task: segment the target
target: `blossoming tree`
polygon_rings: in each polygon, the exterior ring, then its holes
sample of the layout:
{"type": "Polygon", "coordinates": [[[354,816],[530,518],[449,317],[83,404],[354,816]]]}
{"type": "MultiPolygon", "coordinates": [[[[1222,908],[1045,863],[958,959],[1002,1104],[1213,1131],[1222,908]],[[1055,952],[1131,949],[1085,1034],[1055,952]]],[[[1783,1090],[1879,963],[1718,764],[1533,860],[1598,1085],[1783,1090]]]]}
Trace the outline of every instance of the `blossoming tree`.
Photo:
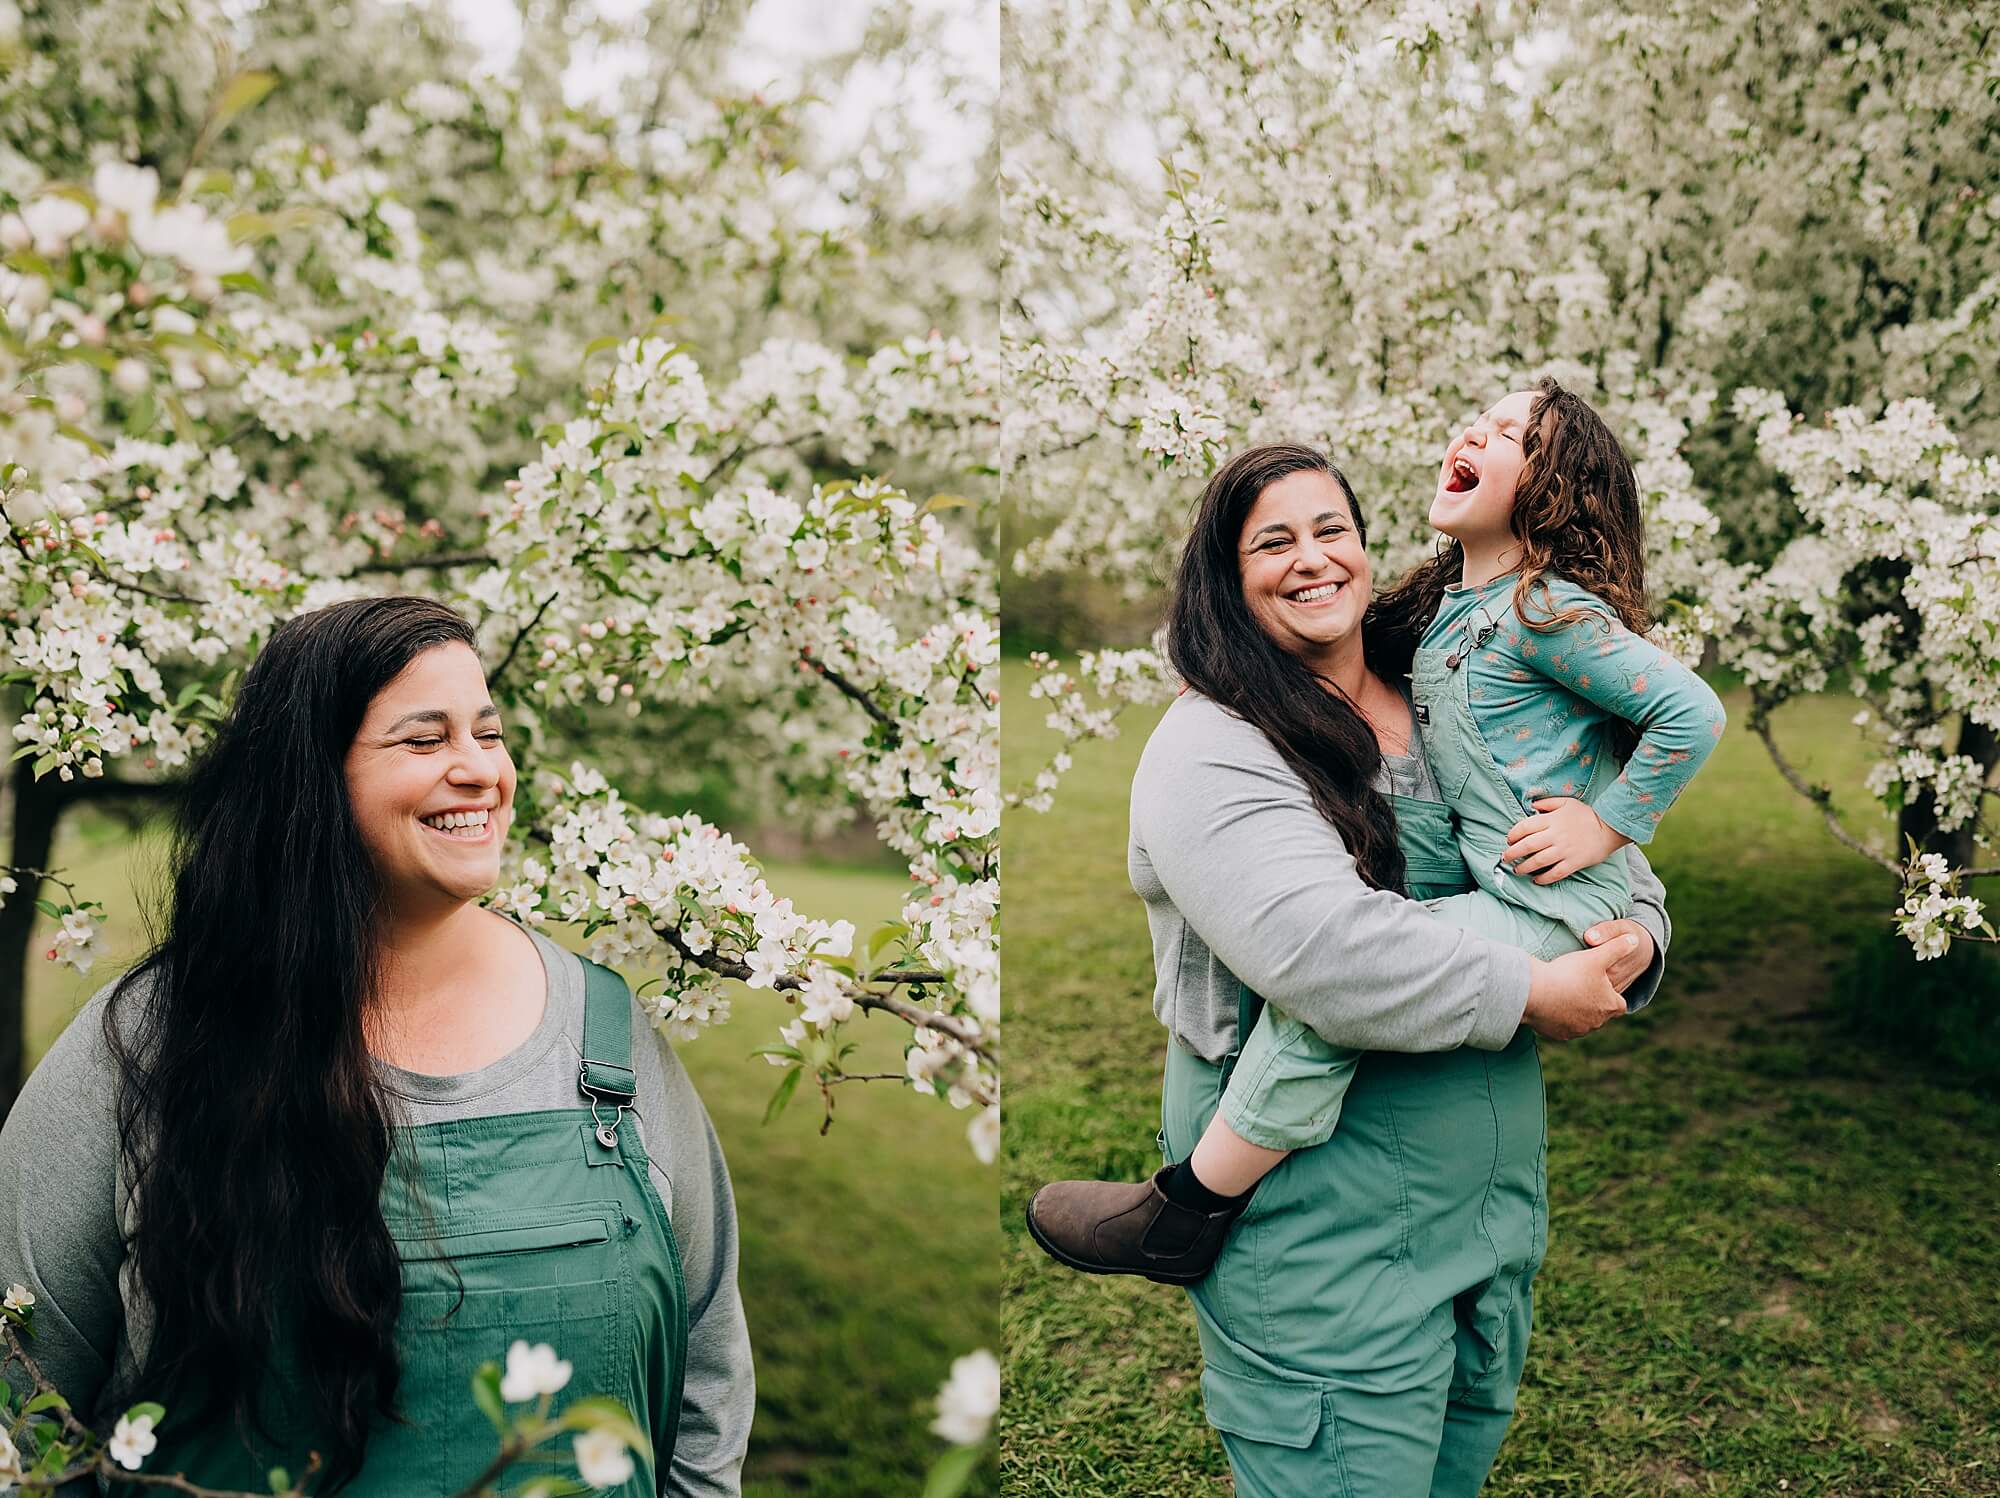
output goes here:
{"type": "MultiPolygon", "coordinates": [[[[60,922],[52,958],[87,966],[101,913],[86,890],[42,882],[55,818],[77,800],[160,785],[198,750],[242,666],[277,619],[361,591],[426,591],[478,622],[494,693],[530,740],[508,875],[493,903],[527,921],[584,921],[598,957],[655,971],[642,994],[660,1026],[681,1039],[728,1016],[721,977],[786,991],[797,1015],[768,1051],[788,1086],[843,1081],[841,1025],[874,1010],[910,1024],[908,1080],[975,1112],[973,1148],[990,1158],[997,1137],[997,653],[991,580],[962,500],[936,491],[982,465],[997,415],[990,356],[920,319],[974,313],[964,269],[979,229],[972,217],[832,166],[801,182],[799,123],[783,102],[693,94],[686,59],[603,100],[566,104],[552,56],[577,42],[549,21],[518,76],[463,81],[467,60],[432,13],[399,6],[265,7],[244,51],[223,7],[117,1],[75,21],[59,6],[8,17],[0,175],[5,462],[0,474],[0,600],[18,753],[0,951],[0,1088],[18,1081],[21,947],[35,896],[60,922]],[[700,818],[642,812],[611,781],[645,759],[648,718],[703,713],[750,727],[723,762],[806,804],[859,809],[909,864],[916,892],[899,921],[866,936],[794,910],[740,844],[700,818]],[[862,295],[876,259],[891,263],[898,284],[862,295]]],[[[664,24],[664,6],[622,26],[625,40],[664,24]]]]}
{"type": "MultiPolygon", "coordinates": [[[[1187,505],[1222,452],[1280,436],[1325,444],[1357,484],[1386,574],[1428,551],[1424,513],[1438,456],[1458,424],[1506,390],[1552,373],[1603,408],[1634,458],[1647,512],[1650,580],[1662,640],[1691,661],[1710,649],[1750,686],[1750,725],[1847,845],[1895,872],[1905,888],[1897,923],[1922,956],[1991,930],[1964,880],[1996,869],[1988,820],[2000,781],[2000,656],[1993,363],[2000,268],[1991,5],[1864,12],[1829,1],[1777,12],[1715,0],[1540,5],[1165,3],[1124,14],[1053,0],[1012,10],[1002,115],[1009,402],[1002,451],[1024,539],[1011,564],[1023,575],[1087,570],[1140,594],[1160,583],[1187,505]],[[1861,694],[1878,759],[1868,787],[1899,820],[1895,846],[1841,824],[1829,793],[1794,771],[1770,722],[1789,697],[1833,686],[1861,694]]],[[[1071,740],[1111,731],[1118,706],[1165,690],[1163,663],[1141,652],[1086,656],[1078,677],[1048,662],[1034,689],[1071,740]]],[[[1027,805],[1048,805],[1062,761],[1021,792],[1027,805]]]]}

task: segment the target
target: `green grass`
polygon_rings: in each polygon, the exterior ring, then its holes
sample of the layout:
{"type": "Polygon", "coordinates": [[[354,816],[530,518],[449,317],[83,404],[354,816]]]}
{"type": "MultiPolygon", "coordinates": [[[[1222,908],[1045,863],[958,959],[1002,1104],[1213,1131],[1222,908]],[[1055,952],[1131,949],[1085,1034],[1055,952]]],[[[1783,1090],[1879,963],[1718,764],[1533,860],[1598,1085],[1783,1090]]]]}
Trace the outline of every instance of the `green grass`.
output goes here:
{"type": "MultiPolygon", "coordinates": [[[[838,1088],[835,1126],[820,1138],[818,1097],[808,1088],[768,1127],[760,1121],[780,1072],[747,1052],[774,1039],[787,1007],[771,994],[733,987],[735,1016],[727,1027],[679,1048],[721,1138],[734,1183],[742,1240],[740,1278],[756,1361],[759,1402],[744,1479],[747,1498],[864,1498],[917,1491],[943,1444],[926,1429],[951,1358],[981,1346],[996,1348],[1000,1237],[994,1218],[995,1171],[975,1163],[964,1140],[970,1115],[884,1082],[838,1088]]],[[[155,867],[151,845],[102,820],[66,835],[57,858],[85,892],[110,906],[114,950],[86,977],[36,960],[28,994],[30,1056],[39,1057],[85,1000],[144,944],[132,883],[155,867]]],[[[766,874],[805,911],[872,929],[899,910],[906,881],[879,871],[773,864],[766,874]]],[[[856,1071],[899,1071],[906,1029],[889,1019],[857,1020],[856,1071]]],[[[998,1486],[990,1462],[970,1491],[991,1495],[998,1486]]]]}
{"type": "MultiPolygon", "coordinates": [[[[1537,1284],[1535,1334],[1518,1414],[1488,1489],[1538,1495],[1743,1494],[2000,1494],[2000,1099],[1964,1072],[1908,1059],[1842,1025],[1828,999],[1831,975],[1856,942],[1884,928],[1894,882],[1832,842],[1816,814],[1781,783],[1753,736],[1733,729],[1648,851],[1668,886],[1675,933],[1667,982],[1653,1008],[1571,1046],[1545,1046],[1550,1124],[1551,1252],[1537,1284]]],[[[1127,785],[1153,715],[1133,714],[1121,740],[1083,748],[1051,814],[1008,817],[1010,1079],[1003,1182],[1008,1380],[1002,1425],[1004,1492],[1022,1497],[1227,1493],[1224,1454],[1200,1411],[1198,1346],[1184,1296],[1165,1287],[1061,1272],[1034,1248],[1020,1222],[1027,1194],[1051,1177],[1141,1174],[1153,1166],[1163,1034],[1152,1014],[1148,929],[1124,876],[1127,785]]],[[[1857,788],[1863,765],[1842,698],[1793,703],[1778,719],[1783,743],[1811,777],[1857,788]]],[[[1046,759],[1054,739],[1026,709],[1008,716],[1005,783],[1018,784],[1046,759]]],[[[1857,792],[1840,798],[1852,826],[1872,828],[1857,792]]],[[[1010,701],[1025,701],[1023,670],[1010,666],[1010,701]]],[[[1745,714],[1741,693],[1724,693],[1737,724],[1745,714]]]]}

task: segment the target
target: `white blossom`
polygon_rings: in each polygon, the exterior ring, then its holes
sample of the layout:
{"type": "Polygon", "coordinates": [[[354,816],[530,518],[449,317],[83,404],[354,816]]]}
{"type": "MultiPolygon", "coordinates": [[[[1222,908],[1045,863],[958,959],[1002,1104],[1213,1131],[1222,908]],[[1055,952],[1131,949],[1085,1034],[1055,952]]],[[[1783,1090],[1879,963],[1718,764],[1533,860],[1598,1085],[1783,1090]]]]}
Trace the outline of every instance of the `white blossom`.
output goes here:
{"type": "Polygon", "coordinates": [[[559,1357],[549,1344],[530,1344],[523,1340],[515,1340],[509,1347],[500,1388],[501,1397],[512,1404],[560,1392],[569,1383],[573,1365],[559,1357]]]}
{"type": "Polygon", "coordinates": [[[971,1445],[986,1439],[999,1406],[1001,1391],[1001,1369],[997,1356],[984,1348],[953,1359],[948,1380],[937,1396],[938,1415],[930,1428],[952,1444],[971,1445]]]}
{"type": "Polygon", "coordinates": [[[629,1481],[635,1472],[634,1460],[623,1440],[611,1431],[599,1428],[579,1432],[574,1439],[574,1451],[578,1474],[582,1481],[594,1487],[611,1488],[629,1481]]]}
{"type": "Polygon", "coordinates": [[[114,1461],[127,1470],[136,1471],[157,1446],[157,1438],[154,1432],[156,1417],[150,1414],[120,1416],[107,1446],[114,1461]]]}

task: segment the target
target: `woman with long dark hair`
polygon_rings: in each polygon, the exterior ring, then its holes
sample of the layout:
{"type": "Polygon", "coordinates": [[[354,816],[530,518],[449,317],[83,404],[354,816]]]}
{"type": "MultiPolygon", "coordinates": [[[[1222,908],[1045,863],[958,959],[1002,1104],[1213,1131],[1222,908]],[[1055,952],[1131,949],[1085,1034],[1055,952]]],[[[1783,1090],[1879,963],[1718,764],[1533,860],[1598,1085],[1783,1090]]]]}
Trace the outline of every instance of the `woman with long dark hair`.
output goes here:
{"type": "Polygon", "coordinates": [[[1168,653],[1190,689],[1167,711],[1145,748],[1132,792],[1130,874],[1148,908],[1156,965],[1155,1010],[1169,1031],[1161,1143],[1171,1164],[1145,1184],[1065,1182],[1042,1188],[1028,1209],[1034,1238],[1064,1264],[1101,1272],[1135,1272],[1190,1287],[1205,1355],[1203,1397],[1244,1495],[1457,1495],[1477,1492],[1510,1418],[1527,1344],[1529,1289],[1546,1240],[1543,1101],[1534,1034],[1565,1039],[1588,1032],[1653,992],[1666,931],[1660,888],[1637,856],[1630,870],[1636,920],[1603,921],[1587,935],[1594,947],[1544,961],[1439,919],[1421,904],[1473,889],[1405,684],[1411,646],[1392,628],[1375,629],[1363,515],[1344,476],[1314,449],[1285,443],[1245,451],[1218,470],[1202,496],[1168,610],[1168,653]],[[1362,1051],[1329,1138],[1284,1154],[1247,1199],[1218,1197],[1187,1166],[1266,1002],[1334,1045],[1362,1051]]]}
{"type": "Polygon", "coordinates": [[[37,1358],[77,1409],[100,1415],[143,1397],[168,1407],[149,1468],[215,1487],[263,1489],[269,1469],[321,1454],[324,1491],[401,1495],[456,1493],[492,1458],[496,1438],[468,1388],[473,1370],[519,1341],[548,1344],[572,1367],[563,1397],[616,1395],[652,1438],[656,1470],[639,1460],[617,1493],[735,1494],[753,1403],[749,1347],[737,1288],[734,1207],[718,1143],[687,1077],[617,977],[476,903],[496,882],[516,776],[466,621],[420,597],[341,602],[282,623],[246,674],[228,718],[188,779],[175,826],[171,889],[156,947],[84,1009],[30,1079],[0,1135],[0,1280],[20,1280],[36,1293],[37,1358]]]}

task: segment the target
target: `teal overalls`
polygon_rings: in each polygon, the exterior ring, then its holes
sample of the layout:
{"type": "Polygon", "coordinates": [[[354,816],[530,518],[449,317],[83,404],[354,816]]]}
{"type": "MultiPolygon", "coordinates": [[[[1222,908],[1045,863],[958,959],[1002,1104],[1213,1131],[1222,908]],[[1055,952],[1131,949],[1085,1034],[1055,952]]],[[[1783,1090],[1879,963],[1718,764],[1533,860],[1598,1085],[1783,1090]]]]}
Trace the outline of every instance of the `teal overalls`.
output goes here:
{"type": "MultiPolygon", "coordinates": [[[[1361,1055],[1332,1137],[1291,1154],[1261,1182],[1208,1277],[1191,1289],[1205,1359],[1202,1386],[1208,1417],[1222,1434],[1240,1498],[1458,1498],[1478,1492],[1511,1419],[1531,1324],[1531,1281],[1545,1250],[1547,1222],[1543,1093],[1534,1036],[1524,1027],[1505,1050],[1361,1055]]],[[[1394,800],[1410,895],[1424,899],[1463,893],[1471,886],[1447,807],[1398,795],[1394,800]]],[[[1162,1145],[1170,1161],[1189,1155],[1221,1099],[1237,1056],[1218,1066],[1170,1044],[1165,1076],[1162,1145]]],[[[1253,1034],[1261,1001],[1245,990],[1239,1003],[1238,1039],[1253,1034]]]]}
{"type": "MultiPolygon", "coordinates": [[[[1622,853],[1547,886],[1509,872],[1499,862],[1508,829],[1528,813],[1491,755],[1470,704],[1465,660],[1486,638],[1469,627],[1454,649],[1422,648],[1415,653],[1412,692],[1426,758],[1451,817],[1448,838],[1463,860],[1445,895],[1425,896],[1412,881],[1409,892],[1448,923],[1547,960],[1580,949],[1582,932],[1598,922],[1630,915],[1630,886],[1622,853]]],[[[1331,1045],[1309,1027],[1277,1011],[1265,1009],[1244,1041],[1233,1085],[1222,1102],[1222,1117],[1240,1137],[1269,1150],[1291,1150],[1320,1144],[1337,1128],[1347,1085],[1362,1052],[1331,1045]]],[[[1616,760],[1599,755],[1581,799],[1592,802],[1620,773],[1616,760]]],[[[1397,798],[1400,808],[1431,804],[1397,798]]]]}
{"type": "MultiPolygon", "coordinates": [[[[685,1369],[687,1310],[678,1250],[668,1215],[650,1180],[645,1147],[623,1117],[636,1093],[630,1054],[631,996],[618,975],[586,960],[585,1034],[578,1107],[429,1124],[400,1130],[382,1193],[383,1214],[403,1258],[403,1291],[398,1333],[402,1372],[396,1403],[403,1422],[374,1421],[363,1468],[346,1492],[358,1498],[441,1498],[465,1488],[496,1454],[499,1439],[471,1396],[471,1375],[485,1361],[502,1363],[513,1340],[549,1344],[573,1371],[554,1408],[593,1394],[620,1398],[653,1441],[653,1465],[640,1458],[618,1498],[653,1498],[674,1446],[685,1369]]],[[[274,1349],[266,1403],[271,1440],[248,1454],[227,1416],[183,1431],[171,1401],[147,1470],[185,1475],[202,1486],[264,1491],[273,1465],[299,1474],[308,1451],[318,1445],[299,1370],[312,1351],[289,1337],[274,1349]]],[[[506,1474],[509,1488],[543,1473],[575,1475],[567,1436],[547,1455],[519,1463],[506,1474]]]]}

